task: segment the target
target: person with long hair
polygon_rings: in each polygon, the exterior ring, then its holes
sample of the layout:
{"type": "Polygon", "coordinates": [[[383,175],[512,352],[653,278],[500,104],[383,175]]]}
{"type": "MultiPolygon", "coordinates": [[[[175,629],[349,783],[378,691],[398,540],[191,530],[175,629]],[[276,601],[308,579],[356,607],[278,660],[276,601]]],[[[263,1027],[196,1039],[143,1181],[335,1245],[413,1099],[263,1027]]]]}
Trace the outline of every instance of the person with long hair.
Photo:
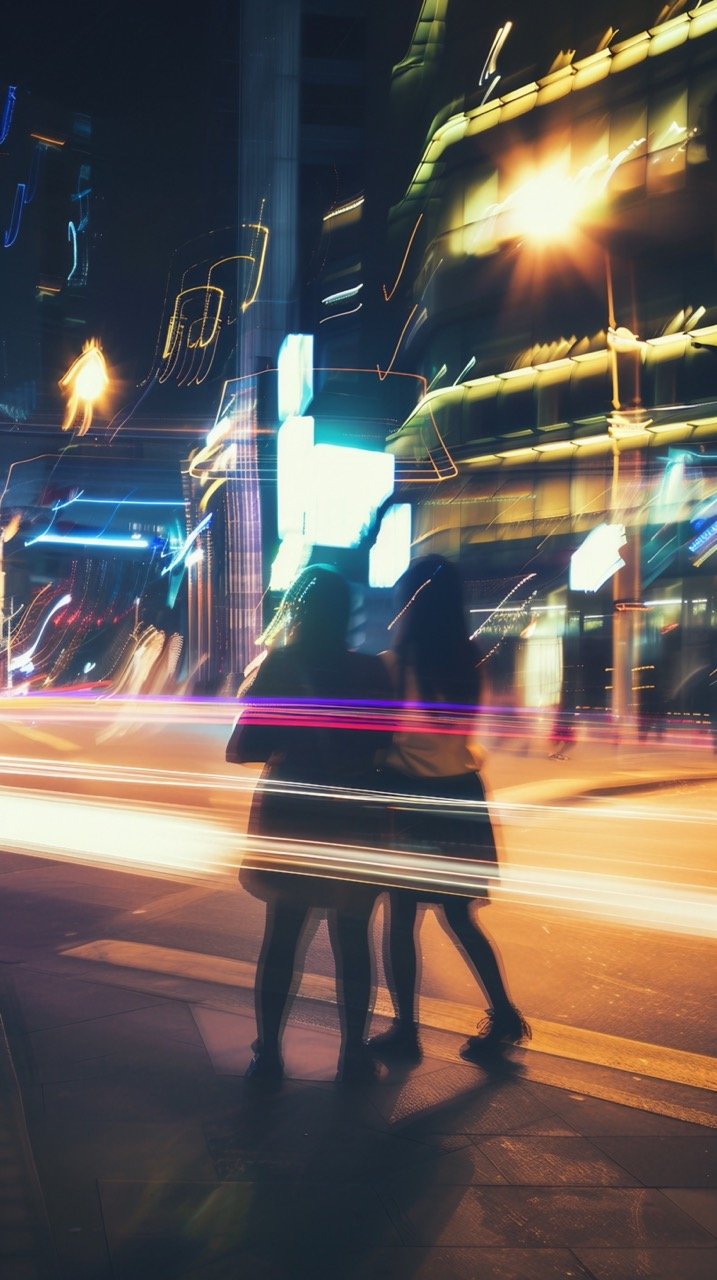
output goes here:
{"type": "Polygon", "coordinates": [[[345,727],[325,717],[332,703],[386,701],[391,684],[381,659],[350,651],[346,645],[351,601],[348,583],[333,567],[316,564],[305,569],[290,587],[263,638],[269,647],[266,658],[251,672],[239,695],[249,702],[238,720],[225,754],[230,763],[266,762],[253,800],[248,829],[259,850],[247,855],[240,871],[240,882],[251,893],[266,902],[265,932],[256,975],[255,998],[258,1035],[247,1077],[257,1081],[278,1082],[284,1073],[280,1044],[302,936],[314,907],[326,910],[337,969],[342,1038],[339,1078],[348,1082],[370,1079],[376,1069],[363,1041],[371,992],[371,962],[368,938],[369,920],[378,890],[372,886],[306,872],[312,846],[374,845],[380,832],[381,808],[351,794],[370,787],[377,749],[385,745],[388,733],[370,729],[370,710],[359,710],[359,727],[345,727]]]}
{"type": "Polygon", "coordinates": [[[415,561],[397,583],[397,613],[393,623],[394,646],[386,655],[398,701],[411,710],[413,723],[395,733],[385,758],[382,781],[394,810],[394,840],[397,850],[465,859],[467,871],[486,870],[469,895],[433,887],[397,888],[390,891],[390,919],[386,965],[396,1016],[390,1030],[367,1041],[370,1050],[382,1060],[420,1061],[421,1049],[415,1014],[417,964],[415,927],[418,906],[441,906],[446,923],[490,1001],[486,1020],[459,1050],[465,1060],[479,1063],[530,1036],[528,1025],[508,994],[497,952],[473,915],[474,898],[485,899],[497,865],[496,847],[482,782],[471,746],[470,713],[479,703],[478,651],[470,639],[466,623],[461,580],[452,563],[433,554],[415,561]]]}

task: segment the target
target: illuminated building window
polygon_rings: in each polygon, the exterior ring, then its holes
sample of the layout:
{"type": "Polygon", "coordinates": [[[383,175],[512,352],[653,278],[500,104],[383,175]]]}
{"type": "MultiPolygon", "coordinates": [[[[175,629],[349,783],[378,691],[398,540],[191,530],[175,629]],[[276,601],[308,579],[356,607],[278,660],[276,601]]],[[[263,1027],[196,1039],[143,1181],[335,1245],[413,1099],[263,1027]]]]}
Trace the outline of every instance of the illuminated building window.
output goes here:
{"type": "Polygon", "coordinates": [[[568,420],[574,422],[594,417],[598,413],[606,413],[610,405],[611,391],[610,374],[607,351],[594,354],[574,361],[571,373],[567,402],[565,406],[568,420]]]}
{"type": "MultiPolygon", "coordinates": [[[[601,114],[593,110],[588,115],[576,118],[573,124],[571,139],[571,166],[574,172],[586,166],[599,163],[605,155],[616,155],[623,147],[615,146],[615,140],[611,138],[611,121],[607,111],[601,114]]],[[[629,145],[629,140],[623,145],[629,145]]]]}
{"type": "Polygon", "coordinates": [[[688,97],[688,130],[687,161],[689,165],[703,164],[708,158],[708,151],[713,148],[717,140],[713,136],[717,119],[717,72],[711,71],[695,78],[689,86],[688,97]]]}
{"type": "MultiPolygon", "coordinates": [[[[611,114],[609,130],[610,136],[609,154],[613,157],[619,155],[628,148],[638,139],[647,137],[647,113],[644,99],[629,103],[617,109],[611,114]]],[[[613,194],[632,190],[643,185],[645,180],[645,149],[643,145],[626,163],[619,166],[612,176],[610,186],[613,194]]]]}
{"type": "Polygon", "coordinates": [[[687,132],[687,91],[684,86],[676,90],[672,88],[659,92],[652,97],[649,106],[648,133],[649,155],[647,170],[648,190],[662,190],[666,187],[681,185],[686,166],[687,132]]]}
{"type": "Polygon", "coordinates": [[[493,245],[494,237],[488,218],[491,208],[498,202],[498,174],[496,170],[489,170],[480,175],[476,175],[476,181],[467,185],[464,198],[463,219],[463,233],[461,239],[461,251],[466,254],[488,252],[493,245]]]}
{"type": "Polygon", "coordinates": [[[494,408],[494,434],[503,437],[519,432],[535,429],[536,410],[534,384],[534,378],[519,381],[503,380],[494,408]]]}

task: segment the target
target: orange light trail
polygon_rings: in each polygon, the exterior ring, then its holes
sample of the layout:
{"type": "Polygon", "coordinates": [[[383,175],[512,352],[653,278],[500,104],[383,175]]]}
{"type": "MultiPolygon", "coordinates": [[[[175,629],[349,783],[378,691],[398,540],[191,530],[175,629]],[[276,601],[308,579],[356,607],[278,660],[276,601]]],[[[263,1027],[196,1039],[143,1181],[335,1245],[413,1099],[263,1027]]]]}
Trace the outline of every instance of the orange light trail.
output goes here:
{"type": "Polygon", "coordinates": [[[386,369],[382,371],[377,364],[376,371],[380,381],[384,381],[391,372],[403,339],[413,317],[418,307],[418,304],[414,304],[404,325],[400,334],[390,361],[386,369]]]}
{"type": "Polygon", "coordinates": [[[419,227],[424,215],[420,213],[416,221],[409,238],[398,273],[390,292],[386,290],[386,285],[382,283],[382,290],[385,302],[389,302],[395,293],[404,271],[411,248],[419,227]]]}

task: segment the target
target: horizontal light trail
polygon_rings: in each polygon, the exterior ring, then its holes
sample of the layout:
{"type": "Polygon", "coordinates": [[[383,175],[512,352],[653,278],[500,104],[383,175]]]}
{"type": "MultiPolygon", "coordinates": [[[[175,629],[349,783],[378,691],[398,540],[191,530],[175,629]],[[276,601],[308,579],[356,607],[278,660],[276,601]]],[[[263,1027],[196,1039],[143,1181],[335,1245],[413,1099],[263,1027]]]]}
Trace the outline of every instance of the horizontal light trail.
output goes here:
{"type": "MultiPolygon", "coordinates": [[[[515,825],[524,821],[528,830],[537,817],[568,819],[583,828],[587,822],[610,825],[615,824],[605,838],[615,841],[616,825],[632,822],[643,826],[647,821],[672,825],[678,831],[687,825],[708,826],[715,823],[717,808],[691,809],[689,813],[678,813],[652,804],[648,815],[643,809],[588,798],[579,805],[525,803],[497,798],[481,803],[427,795],[419,796],[381,789],[351,789],[264,779],[262,785],[265,790],[289,796],[436,812],[464,813],[469,818],[487,809],[492,818],[515,825]]],[[[238,792],[252,794],[257,784],[259,766],[233,766],[223,773],[172,768],[164,769],[116,763],[107,764],[63,759],[0,755],[0,776],[16,776],[135,786],[238,792]]]]}
{"type": "Polygon", "coordinates": [[[162,769],[112,763],[104,765],[99,763],[12,756],[0,756],[0,776],[20,776],[51,780],[109,784],[127,787],[155,787],[202,790],[221,790],[251,794],[257,783],[257,770],[231,773],[192,772],[176,769],[162,769]]]}
{"type": "Polygon", "coordinates": [[[227,815],[173,806],[70,796],[5,787],[2,792],[3,825],[2,849],[72,860],[124,871],[141,871],[220,882],[232,880],[247,853],[290,875],[306,873],[383,886],[410,886],[471,895],[488,884],[495,900],[520,906],[567,912],[622,925],[704,937],[717,937],[717,893],[706,889],[601,872],[511,864],[501,868],[425,853],[398,853],[390,849],[280,841],[242,834],[227,815]]]}
{"type": "MultiPolygon", "coordinates": [[[[224,726],[228,731],[239,713],[246,723],[282,726],[362,729],[441,733],[475,734],[504,743],[532,741],[543,744],[547,730],[559,722],[578,731],[581,744],[618,745],[615,728],[599,714],[558,715],[553,708],[512,712],[488,707],[409,705],[393,702],[362,702],[333,700],[271,699],[239,701],[235,698],[195,698],[183,696],[119,696],[95,690],[87,691],[36,693],[0,697],[0,721],[10,724],[25,721],[95,723],[120,719],[126,723],[188,724],[197,727],[224,726]]],[[[661,749],[690,749],[712,754],[713,746],[709,727],[690,724],[667,726],[661,740],[661,749]]]]}

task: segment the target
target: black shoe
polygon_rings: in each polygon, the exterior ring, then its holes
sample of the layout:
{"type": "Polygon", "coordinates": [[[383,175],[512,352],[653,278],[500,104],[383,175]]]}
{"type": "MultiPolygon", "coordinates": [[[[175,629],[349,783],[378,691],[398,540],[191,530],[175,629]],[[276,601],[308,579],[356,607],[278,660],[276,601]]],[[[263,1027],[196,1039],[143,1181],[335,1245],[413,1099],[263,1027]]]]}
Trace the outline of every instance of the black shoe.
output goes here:
{"type": "Polygon", "coordinates": [[[379,1070],[365,1043],[355,1047],[345,1050],[342,1056],[336,1078],[337,1083],[349,1085],[358,1085],[374,1083],[379,1077],[379,1070]]]}
{"type": "Polygon", "coordinates": [[[531,1038],[532,1032],[519,1010],[510,1005],[506,1010],[499,1013],[492,1009],[488,1010],[486,1020],[478,1027],[478,1034],[468,1038],[459,1051],[461,1058],[469,1062],[482,1063],[485,1059],[502,1053],[507,1049],[531,1038]]]}
{"type": "Polygon", "coordinates": [[[283,1080],[284,1073],[283,1065],[278,1053],[269,1053],[263,1049],[259,1041],[255,1041],[252,1046],[253,1056],[243,1078],[259,1083],[278,1084],[283,1080]]]}
{"type": "Polygon", "coordinates": [[[370,1053],[386,1063],[403,1062],[415,1064],[420,1063],[423,1056],[416,1023],[407,1023],[395,1018],[392,1026],[388,1031],[369,1038],[366,1042],[366,1047],[370,1053]]]}

